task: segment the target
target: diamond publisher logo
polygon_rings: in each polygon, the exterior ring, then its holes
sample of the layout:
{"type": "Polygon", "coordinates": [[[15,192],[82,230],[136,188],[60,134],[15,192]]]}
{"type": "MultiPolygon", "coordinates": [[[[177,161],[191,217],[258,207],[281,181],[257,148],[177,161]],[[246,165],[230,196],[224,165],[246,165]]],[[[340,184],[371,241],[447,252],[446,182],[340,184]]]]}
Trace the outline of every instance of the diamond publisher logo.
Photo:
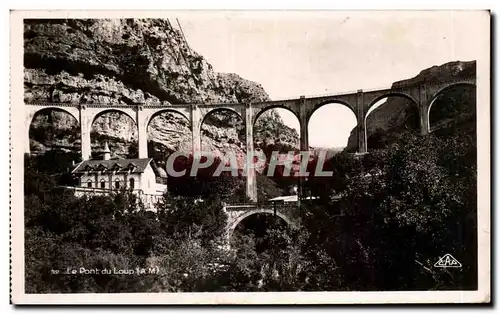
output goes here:
{"type": "Polygon", "coordinates": [[[445,268],[452,267],[458,268],[462,267],[461,263],[457,260],[450,254],[446,254],[437,261],[434,265],[434,267],[441,267],[445,268]]]}

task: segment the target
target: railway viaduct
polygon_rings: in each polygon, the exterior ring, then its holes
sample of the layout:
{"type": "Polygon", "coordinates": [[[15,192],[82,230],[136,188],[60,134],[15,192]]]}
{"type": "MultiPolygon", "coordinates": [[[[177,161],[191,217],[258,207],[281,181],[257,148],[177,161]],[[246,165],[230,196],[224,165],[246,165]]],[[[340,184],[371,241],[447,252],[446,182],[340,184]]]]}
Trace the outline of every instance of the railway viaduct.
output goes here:
{"type": "MultiPolygon", "coordinates": [[[[420,132],[422,136],[430,133],[429,116],[430,108],[436,99],[449,88],[459,85],[475,86],[477,78],[471,77],[452,81],[403,86],[394,88],[371,90],[360,90],[353,92],[310,97],[301,96],[300,98],[250,103],[214,104],[171,104],[170,106],[141,104],[125,105],[89,103],[57,103],[47,102],[25,103],[25,152],[29,153],[29,128],[34,116],[40,111],[46,109],[55,109],[63,111],[73,116],[80,125],[81,143],[81,156],[83,160],[89,159],[91,155],[91,141],[90,136],[92,124],[98,116],[110,111],[120,112],[129,116],[136,124],[138,131],[139,158],[147,158],[147,128],[151,120],[157,115],[164,112],[174,112],[180,114],[189,122],[192,135],[193,151],[201,151],[201,126],[205,118],[212,112],[222,110],[229,110],[239,115],[244,122],[245,127],[247,154],[254,151],[253,126],[260,115],[268,109],[277,108],[284,108],[290,110],[297,118],[300,123],[300,150],[309,150],[308,137],[308,122],[314,112],[324,105],[334,103],[343,105],[350,109],[355,115],[357,120],[356,132],[357,140],[357,151],[363,153],[367,151],[366,120],[367,113],[378,101],[391,96],[398,96],[408,99],[418,110],[420,121],[420,132]]],[[[248,173],[246,188],[248,197],[255,201],[257,197],[257,191],[255,173],[248,173]]]]}

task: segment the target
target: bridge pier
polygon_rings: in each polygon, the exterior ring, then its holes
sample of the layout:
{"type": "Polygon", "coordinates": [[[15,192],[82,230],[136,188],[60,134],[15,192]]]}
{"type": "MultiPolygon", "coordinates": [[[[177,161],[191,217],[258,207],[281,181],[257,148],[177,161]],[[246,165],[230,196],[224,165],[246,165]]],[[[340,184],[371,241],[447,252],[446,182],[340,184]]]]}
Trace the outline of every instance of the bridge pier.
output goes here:
{"type": "Polygon", "coordinates": [[[308,120],[306,102],[305,96],[301,96],[300,99],[299,115],[300,125],[300,150],[303,151],[308,151],[309,149],[308,138],[308,120]]]}
{"type": "Polygon", "coordinates": [[[429,134],[430,129],[429,120],[429,108],[431,104],[430,104],[428,100],[427,89],[425,85],[421,85],[423,86],[419,86],[419,103],[420,101],[419,107],[420,129],[420,133],[421,135],[425,135],[429,134]]]}
{"type": "Polygon", "coordinates": [[[192,141],[192,147],[193,153],[201,151],[201,114],[200,109],[198,105],[191,105],[191,119],[192,141]]]}
{"type": "Polygon", "coordinates": [[[364,94],[362,89],[357,91],[356,99],[357,109],[356,117],[357,119],[356,133],[357,135],[357,153],[366,153],[367,151],[366,127],[366,123],[364,111],[365,104],[364,103],[364,94]]]}
{"type": "Polygon", "coordinates": [[[92,121],[90,115],[85,112],[87,108],[85,105],[80,105],[80,125],[81,147],[81,157],[82,161],[87,160],[91,158],[91,143],[90,132],[92,121]]]}
{"type": "Polygon", "coordinates": [[[429,106],[427,105],[421,105],[420,108],[420,115],[419,113],[420,119],[420,133],[421,135],[425,135],[429,134],[430,129],[429,120],[429,106]]]}
{"type": "Polygon", "coordinates": [[[148,158],[147,135],[147,119],[143,116],[145,116],[144,109],[142,105],[137,106],[137,116],[138,140],[138,158],[148,158]]]}
{"type": "MultiPolygon", "coordinates": [[[[308,135],[308,116],[305,96],[301,96],[300,99],[299,111],[300,133],[300,152],[309,152],[308,135]]],[[[299,205],[302,198],[305,197],[305,178],[299,176],[298,185],[298,199],[299,205]]]]}
{"type": "Polygon", "coordinates": [[[367,151],[367,146],[366,131],[366,127],[364,119],[363,119],[358,123],[357,130],[357,145],[358,147],[357,152],[360,153],[366,153],[367,151]]]}
{"type": "Polygon", "coordinates": [[[246,175],[246,194],[249,199],[254,202],[258,201],[257,189],[256,174],[254,160],[254,151],[253,128],[253,110],[252,106],[249,102],[245,108],[246,142],[246,159],[245,163],[246,175]]]}

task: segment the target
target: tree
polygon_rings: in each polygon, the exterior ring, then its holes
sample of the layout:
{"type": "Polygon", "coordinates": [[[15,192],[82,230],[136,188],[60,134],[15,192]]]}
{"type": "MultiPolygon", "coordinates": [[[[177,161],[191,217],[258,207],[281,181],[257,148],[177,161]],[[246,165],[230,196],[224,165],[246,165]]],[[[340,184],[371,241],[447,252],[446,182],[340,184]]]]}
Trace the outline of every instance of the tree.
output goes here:
{"type": "Polygon", "coordinates": [[[372,169],[354,178],[349,185],[345,204],[349,204],[343,230],[352,243],[358,243],[358,256],[363,257],[375,275],[366,286],[372,285],[380,289],[470,289],[476,287],[476,226],[475,143],[472,137],[461,134],[446,138],[407,136],[387,151],[384,159],[378,161],[372,169]],[[452,274],[433,269],[433,264],[443,255],[450,252],[467,266],[452,274]]]}
{"type": "Polygon", "coordinates": [[[221,238],[224,234],[227,221],[227,215],[223,210],[223,206],[220,200],[216,199],[198,199],[190,197],[174,196],[165,193],[163,200],[158,205],[158,219],[160,224],[160,228],[165,236],[182,240],[189,238],[193,238],[200,239],[203,247],[215,242],[218,243],[222,241],[221,238]]]}
{"type": "MultiPolygon", "coordinates": [[[[173,165],[173,169],[177,172],[186,171],[183,175],[176,177],[167,172],[168,176],[167,180],[171,194],[188,197],[201,198],[216,198],[237,200],[244,198],[244,179],[240,170],[237,171],[238,175],[234,177],[232,171],[223,171],[219,175],[215,175],[216,171],[223,161],[219,157],[215,157],[213,162],[209,167],[199,169],[192,177],[191,170],[195,161],[193,156],[186,157],[182,156],[176,158],[173,165]]],[[[205,156],[201,156],[199,162],[204,164],[209,157],[205,156]]]]}
{"type": "Polygon", "coordinates": [[[317,155],[308,163],[307,169],[308,175],[306,178],[305,188],[311,196],[319,197],[320,201],[324,204],[331,204],[332,196],[336,196],[345,190],[352,177],[359,173],[363,170],[361,161],[355,158],[352,154],[346,152],[342,152],[333,156],[332,158],[325,160],[320,170],[325,171],[330,171],[334,174],[331,176],[321,176],[315,175],[319,160],[317,155]]]}
{"type": "MultiPolygon", "coordinates": [[[[307,187],[325,199],[324,195],[342,194],[342,198],[337,202],[322,201],[305,203],[302,210],[302,224],[309,233],[307,244],[310,252],[319,252],[314,260],[312,269],[321,269],[322,259],[328,259],[340,269],[341,289],[354,290],[473,289],[477,286],[476,225],[476,148],[474,135],[452,133],[447,135],[422,137],[404,132],[390,149],[376,150],[358,159],[338,155],[328,161],[333,177],[324,178],[308,177],[307,187]],[[464,266],[458,271],[452,272],[434,268],[433,264],[446,253],[452,253],[464,266]],[[343,215],[339,215],[335,207],[340,207],[343,215]]],[[[323,281],[318,285],[332,286],[329,282],[323,281]]],[[[314,160],[310,167],[315,167],[314,160]]]]}
{"type": "MultiPolygon", "coordinates": [[[[180,178],[180,188],[165,194],[156,212],[146,212],[135,195],[125,190],[106,196],[76,198],[66,190],[57,188],[57,182],[51,174],[38,171],[38,163],[27,163],[25,194],[26,252],[26,290],[31,292],[218,291],[292,291],[462,289],[477,289],[476,152],[475,135],[452,133],[423,137],[403,133],[390,149],[377,150],[358,158],[342,152],[327,161],[323,169],[333,171],[332,177],[309,176],[306,187],[320,197],[318,202],[301,202],[301,230],[292,230],[270,222],[263,233],[247,234],[236,239],[229,250],[224,246],[227,217],[222,204],[235,190],[234,177],[214,178],[211,167],[196,178],[180,178]],[[64,269],[67,265],[106,268],[160,267],[161,274],[145,276],[50,275],[50,269],[64,269]],[[451,270],[433,268],[433,264],[447,252],[462,262],[463,268],[451,270]]],[[[317,163],[315,158],[309,165],[309,172],[313,173],[317,163]]]]}

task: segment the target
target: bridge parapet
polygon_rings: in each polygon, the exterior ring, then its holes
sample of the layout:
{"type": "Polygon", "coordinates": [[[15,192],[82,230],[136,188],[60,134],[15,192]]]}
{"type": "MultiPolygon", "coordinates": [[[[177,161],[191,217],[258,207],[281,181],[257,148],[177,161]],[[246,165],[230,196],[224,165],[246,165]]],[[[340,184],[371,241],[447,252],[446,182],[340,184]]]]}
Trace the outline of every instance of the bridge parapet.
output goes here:
{"type": "MultiPolygon", "coordinates": [[[[206,108],[231,107],[237,107],[242,106],[242,103],[206,103],[202,104],[184,103],[175,104],[167,102],[160,104],[156,104],[136,103],[132,104],[114,103],[73,103],[69,102],[65,103],[46,101],[36,101],[25,102],[25,105],[38,106],[53,106],[76,107],[83,105],[91,107],[131,107],[140,105],[145,108],[156,109],[174,107],[190,108],[194,104],[206,108]]],[[[447,86],[465,83],[466,84],[476,84],[476,76],[471,76],[438,82],[427,82],[403,83],[396,86],[387,86],[375,88],[363,89],[362,92],[366,94],[375,92],[379,93],[404,92],[419,87],[425,87],[434,90],[439,90],[447,86]]],[[[256,108],[283,105],[289,102],[297,102],[301,99],[314,100],[323,98],[326,100],[331,97],[350,96],[357,94],[361,90],[353,91],[346,91],[322,94],[317,94],[298,97],[294,97],[278,99],[266,101],[254,102],[253,104],[256,108]]]]}

